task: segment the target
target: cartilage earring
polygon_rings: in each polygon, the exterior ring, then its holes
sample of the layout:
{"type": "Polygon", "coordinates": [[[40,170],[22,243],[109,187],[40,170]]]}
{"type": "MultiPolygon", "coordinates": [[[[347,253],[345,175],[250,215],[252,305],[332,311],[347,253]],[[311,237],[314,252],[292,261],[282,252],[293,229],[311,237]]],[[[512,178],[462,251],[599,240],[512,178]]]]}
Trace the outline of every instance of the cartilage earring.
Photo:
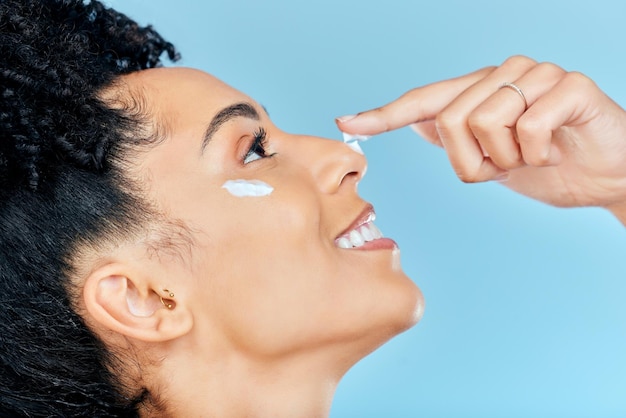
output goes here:
{"type": "MultiPolygon", "coordinates": [[[[168,309],[173,309],[173,304],[169,302],[166,302],[163,298],[163,296],[160,296],[160,300],[163,305],[164,306],[168,309]]],[[[167,293],[167,297],[172,298],[174,298],[175,294],[167,289],[163,289],[163,292],[167,293]]]]}

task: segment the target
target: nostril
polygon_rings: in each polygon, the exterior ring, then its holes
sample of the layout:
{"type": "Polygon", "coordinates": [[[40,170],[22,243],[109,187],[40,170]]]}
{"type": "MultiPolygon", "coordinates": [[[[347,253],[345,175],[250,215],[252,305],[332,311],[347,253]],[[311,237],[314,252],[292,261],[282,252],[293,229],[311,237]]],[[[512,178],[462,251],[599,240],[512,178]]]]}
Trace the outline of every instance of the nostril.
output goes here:
{"type": "Polygon", "coordinates": [[[354,192],[358,183],[363,176],[367,165],[366,159],[364,155],[346,147],[349,144],[335,140],[310,137],[312,139],[308,143],[307,153],[298,155],[306,155],[306,159],[302,156],[302,162],[306,161],[307,165],[320,189],[323,193],[332,194],[336,193],[343,189],[354,192]]]}
{"type": "Polygon", "coordinates": [[[346,173],[342,179],[341,180],[340,184],[352,184],[357,185],[361,178],[361,173],[357,171],[353,171],[346,173]]]}

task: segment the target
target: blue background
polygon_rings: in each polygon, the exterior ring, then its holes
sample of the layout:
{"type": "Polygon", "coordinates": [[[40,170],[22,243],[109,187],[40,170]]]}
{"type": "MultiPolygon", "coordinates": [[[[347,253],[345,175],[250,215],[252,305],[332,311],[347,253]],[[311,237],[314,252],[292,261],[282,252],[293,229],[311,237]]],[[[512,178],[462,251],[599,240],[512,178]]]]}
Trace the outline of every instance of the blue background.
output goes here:
{"type": "MultiPolygon", "coordinates": [[[[626,417],[626,235],[622,225],[603,209],[555,209],[519,196],[497,184],[466,185],[457,180],[443,151],[427,143],[407,128],[377,137],[362,145],[369,159],[369,171],[360,188],[362,195],[376,205],[380,229],[400,243],[405,271],[421,286],[428,303],[423,321],[353,367],[339,386],[330,417],[626,417]]],[[[107,2],[145,24],[151,23],[183,52],[181,65],[202,68],[265,104],[277,125],[287,131],[340,138],[332,119],[389,102],[410,88],[499,63],[512,54],[522,54],[585,73],[621,105],[626,106],[625,74],[626,6],[615,1],[533,1],[515,2],[443,0],[425,2],[404,0],[226,1],[117,0],[107,2]]]]}

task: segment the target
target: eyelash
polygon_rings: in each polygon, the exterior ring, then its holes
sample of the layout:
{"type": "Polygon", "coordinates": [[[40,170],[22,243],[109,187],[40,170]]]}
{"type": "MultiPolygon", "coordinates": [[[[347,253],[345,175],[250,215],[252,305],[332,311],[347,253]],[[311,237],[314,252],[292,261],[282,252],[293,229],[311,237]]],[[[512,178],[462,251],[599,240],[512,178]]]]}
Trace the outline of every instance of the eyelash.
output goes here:
{"type": "Polygon", "coordinates": [[[271,157],[275,154],[268,155],[266,154],[267,138],[267,134],[264,128],[260,127],[258,130],[253,133],[253,140],[248,150],[243,159],[243,164],[248,164],[259,159],[271,157]],[[248,159],[255,155],[254,154],[258,155],[258,157],[251,160],[248,159]]]}

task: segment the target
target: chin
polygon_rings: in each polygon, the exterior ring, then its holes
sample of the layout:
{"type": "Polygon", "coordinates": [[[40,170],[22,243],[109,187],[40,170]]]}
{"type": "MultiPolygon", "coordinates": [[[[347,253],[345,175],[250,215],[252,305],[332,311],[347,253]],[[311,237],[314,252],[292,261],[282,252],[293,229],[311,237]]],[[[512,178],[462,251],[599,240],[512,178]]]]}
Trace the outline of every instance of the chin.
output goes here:
{"type": "Polygon", "coordinates": [[[383,301],[385,305],[380,307],[384,309],[384,313],[380,318],[380,322],[373,324],[376,329],[372,331],[370,335],[373,339],[371,340],[372,346],[370,352],[397,335],[406,331],[416,325],[421,319],[424,313],[425,303],[423,295],[419,287],[406,276],[394,288],[383,301]]]}
{"type": "Polygon", "coordinates": [[[386,292],[379,292],[376,307],[368,311],[367,315],[361,316],[364,321],[359,321],[361,326],[355,327],[349,335],[343,335],[342,340],[347,344],[342,346],[349,349],[346,354],[345,350],[341,356],[342,375],[349,370],[352,366],[400,333],[406,331],[418,323],[423,315],[425,305],[423,296],[419,288],[407,276],[403,275],[405,277],[386,278],[391,280],[395,283],[391,290],[387,285],[386,292]]]}
{"type": "Polygon", "coordinates": [[[405,331],[417,324],[421,319],[423,315],[425,307],[425,302],[424,297],[420,289],[416,284],[403,270],[400,261],[400,251],[396,248],[394,255],[392,270],[394,271],[393,276],[390,281],[393,285],[393,289],[390,289],[390,298],[387,302],[392,310],[392,316],[396,321],[397,334],[405,331]]]}
{"type": "Polygon", "coordinates": [[[421,319],[423,315],[425,307],[425,301],[422,293],[418,286],[407,277],[407,281],[411,282],[403,290],[401,297],[397,298],[394,308],[397,319],[396,328],[397,330],[396,335],[407,330],[417,324],[421,319]]]}

